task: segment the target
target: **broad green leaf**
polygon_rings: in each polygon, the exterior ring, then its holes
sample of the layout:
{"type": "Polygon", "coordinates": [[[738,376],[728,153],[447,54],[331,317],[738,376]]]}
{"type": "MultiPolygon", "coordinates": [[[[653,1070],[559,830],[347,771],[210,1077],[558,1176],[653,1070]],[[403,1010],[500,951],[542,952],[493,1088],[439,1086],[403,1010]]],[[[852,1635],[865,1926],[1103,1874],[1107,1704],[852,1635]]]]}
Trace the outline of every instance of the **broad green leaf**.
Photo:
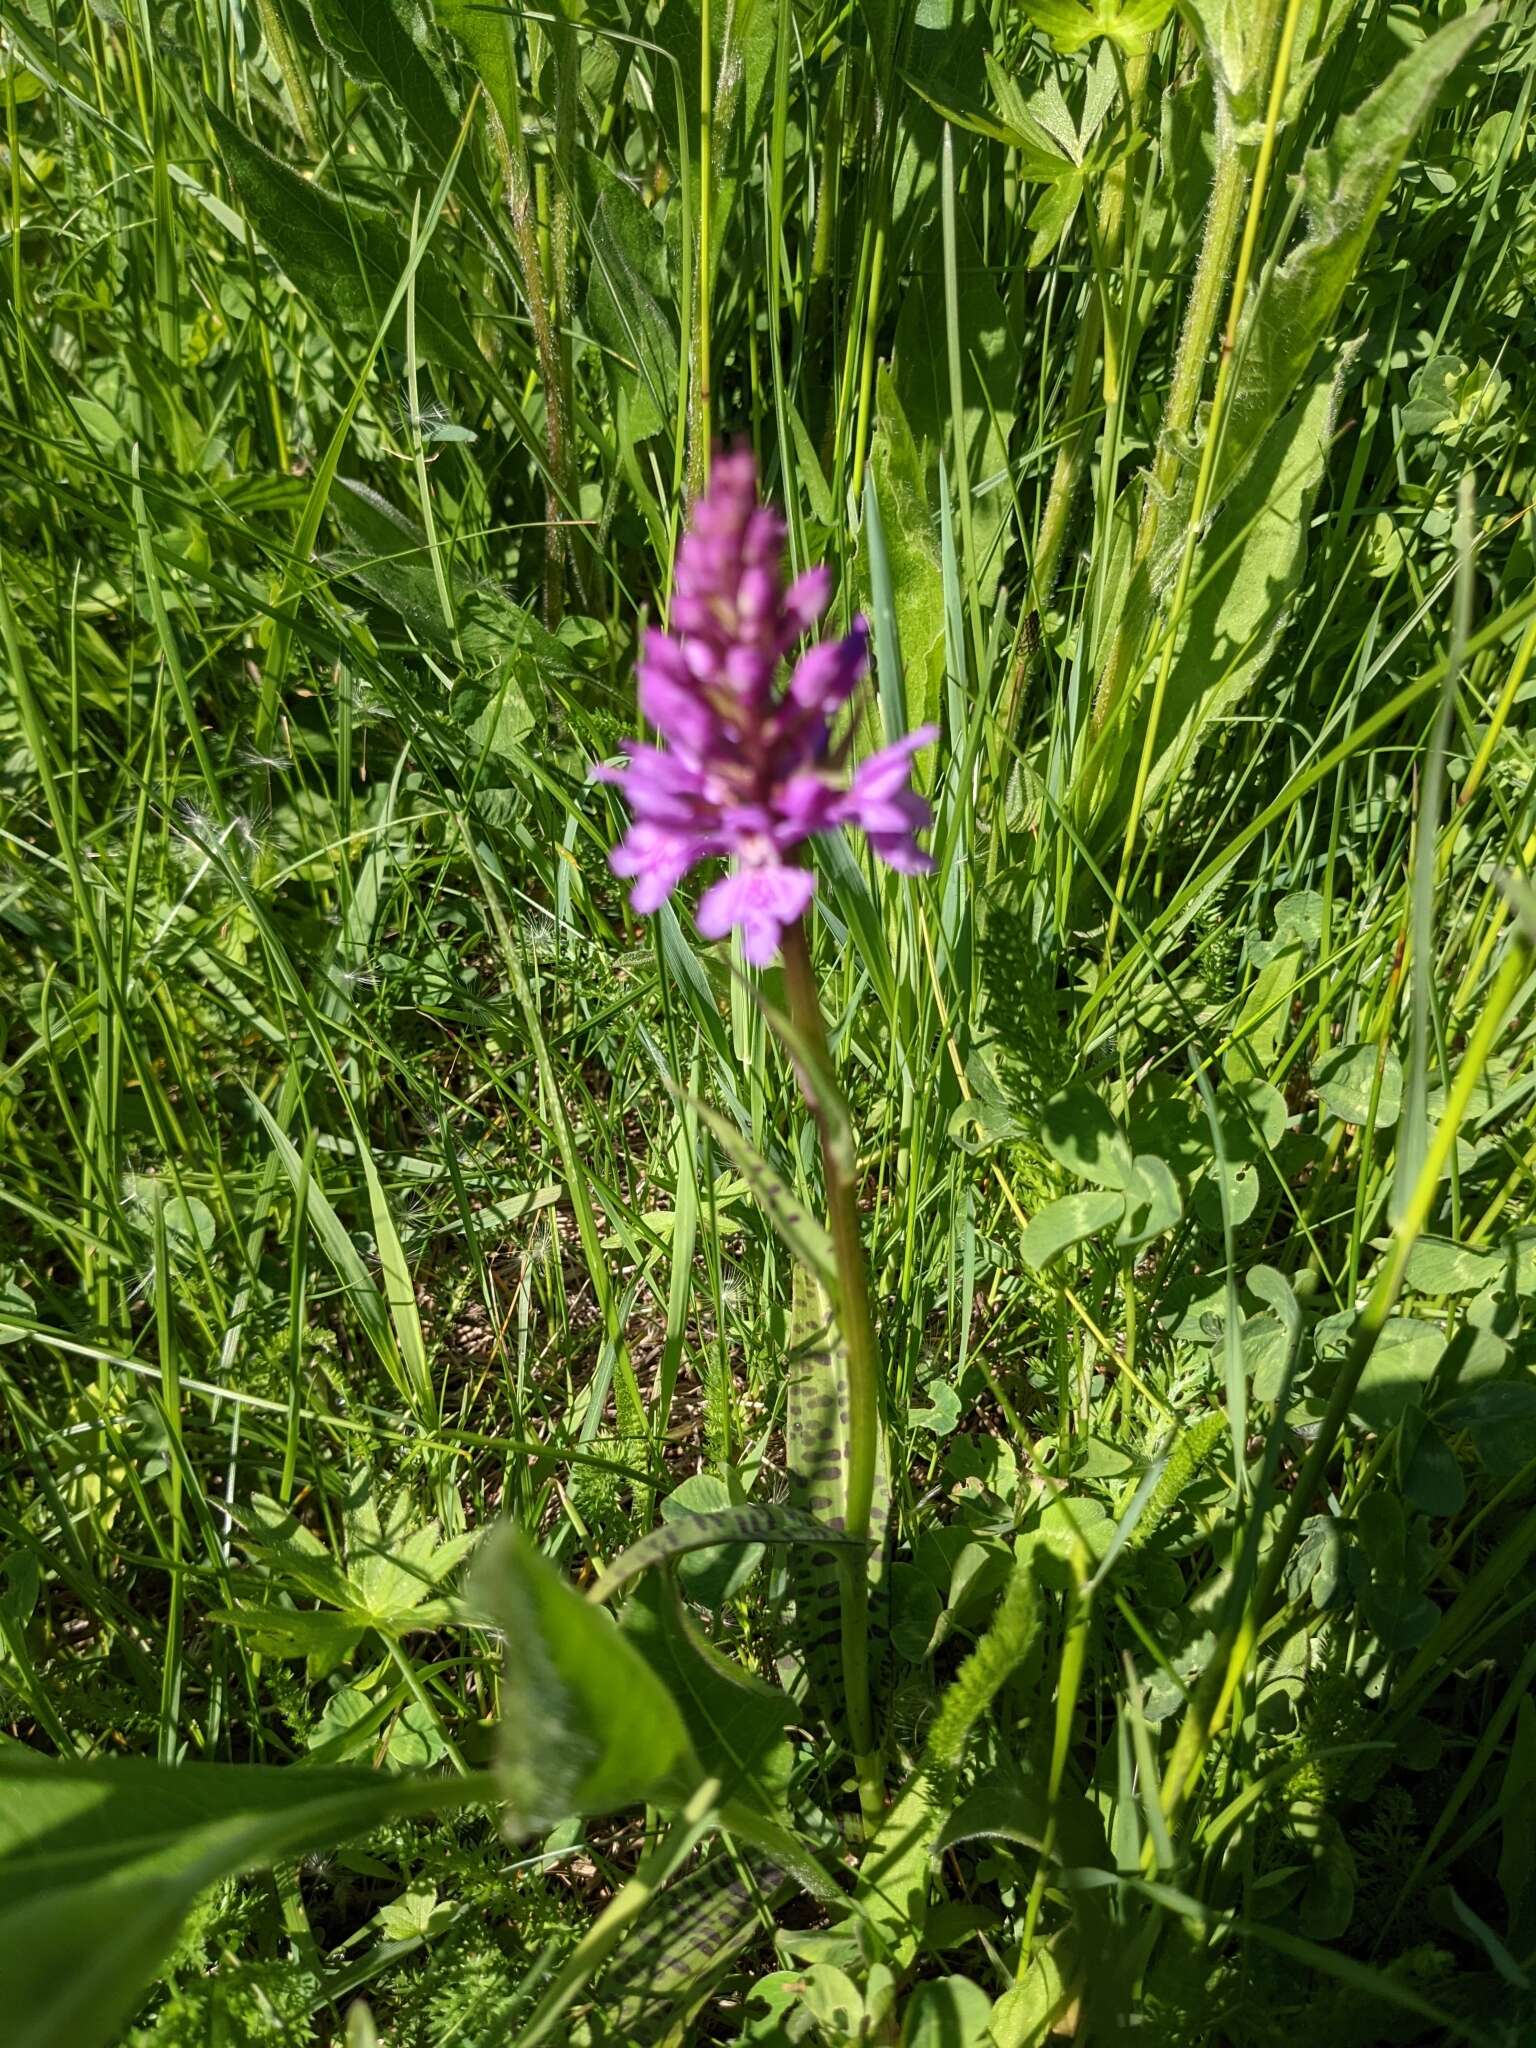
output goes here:
{"type": "Polygon", "coordinates": [[[510,10],[483,4],[483,0],[433,0],[433,10],[437,18],[465,47],[484,86],[501,132],[501,145],[521,144],[521,96],[518,70],[515,17],[510,10]]]}
{"type": "Polygon", "coordinates": [[[1127,1107],[1128,1134],[1136,1152],[1154,1152],[1165,1159],[1186,1180],[1195,1174],[1211,1157],[1212,1141],[1208,1124],[1191,1087],[1166,1073],[1153,1073],[1140,1084],[1127,1107]]]}
{"type": "Polygon", "coordinates": [[[1467,1498],[1466,1479],[1455,1453],[1434,1423],[1424,1419],[1403,1471],[1404,1496],[1418,1512],[1437,1517],[1446,1517],[1459,1513],[1467,1498]]]}
{"type": "Polygon", "coordinates": [[[210,1608],[209,1618],[248,1640],[252,1648],[276,1658],[308,1659],[312,1678],[327,1675],[345,1662],[363,1641],[367,1626],[341,1611],[286,1608],[273,1604],[210,1608]]]}
{"type": "Polygon", "coordinates": [[[1368,1121],[1378,1065],[1382,1073],[1375,1120],[1377,1129],[1390,1128],[1397,1120],[1401,1109],[1403,1078],[1401,1062],[1394,1048],[1386,1047],[1384,1058],[1373,1044],[1356,1044],[1337,1047],[1319,1067],[1315,1076],[1318,1095],[1330,1112],[1347,1123],[1364,1126],[1368,1121]]]}
{"type": "MultiPolygon", "coordinates": [[[[1238,1018],[1232,1029],[1232,1043],[1223,1059],[1228,1084],[1239,1088],[1268,1087],[1267,1074],[1274,1069],[1281,1043],[1289,1028],[1292,993],[1304,962],[1301,944],[1291,941],[1270,954],[1245,998],[1238,1018]]],[[[1231,1122],[1222,1117],[1223,1145],[1232,1137],[1237,1146],[1236,1158],[1257,1157],[1246,1116],[1240,1115],[1231,1122]]]]}
{"type": "Polygon", "coordinates": [[[953,128],[979,136],[1023,153],[1022,172],[1025,177],[1046,182],[1070,174],[1073,166],[1053,147],[1050,138],[1031,124],[1030,129],[1015,125],[982,93],[959,90],[954,82],[937,90],[931,82],[904,70],[901,80],[953,128]]]}
{"type": "MultiPolygon", "coordinates": [[[[1216,1094],[1224,1149],[1229,1159],[1258,1160],[1280,1143],[1290,1116],[1284,1096],[1273,1084],[1261,1078],[1252,1076],[1226,1079],[1216,1094]]],[[[1285,1034],[1283,1014],[1280,1028],[1272,1042],[1276,1048],[1285,1034]]],[[[1282,985],[1288,990],[1294,983],[1288,975],[1282,985]]]]}
{"type": "Polygon", "coordinates": [[[437,1520],[423,1517],[406,1492],[397,1493],[381,1511],[371,1476],[366,1474],[351,1488],[345,1509],[346,1571],[359,1610],[378,1626],[388,1631],[419,1624],[431,1605],[427,1597],[455,1571],[477,1541],[477,1532],[463,1532],[444,1538],[437,1520]]]}
{"type": "MultiPolygon", "coordinates": [[[[205,110],[238,199],[256,237],[329,324],[351,341],[372,341],[410,258],[406,241],[394,219],[381,209],[352,198],[344,202],[297,174],[250,139],[211,104],[205,110]]],[[[461,305],[428,252],[421,261],[415,277],[416,341],[422,354],[444,367],[462,370],[484,383],[488,366],[477,347],[461,305]]],[[[404,339],[404,307],[395,320],[395,339],[404,339]]]]}
{"type": "Polygon", "coordinates": [[[1131,1186],[1134,1170],[1134,1157],[1128,1140],[1102,1098],[1084,1083],[1072,1083],[1048,1099],[1041,1116],[1040,1139],[1052,1156],[1079,1177],[1122,1192],[1131,1186]]]}
{"type": "Polygon", "coordinates": [[[606,1813],[644,1801],[682,1803],[696,1788],[702,1776],[678,1705],[651,1667],[602,1610],[581,1597],[523,1535],[504,1524],[486,1544],[472,1582],[477,1601],[503,1631],[507,1641],[497,1773],[512,1832],[526,1836],[575,1815],[606,1813]]]}
{"type": "Polygon", "coordinates": [[[1016,1984],[999,1999],[989,2026],[996,2048],[1049,2048],[1059,2035],[1059,2030],[1078,2001],[1074,1982],[1063,1974],[1062,1961],[1050,1946],[1040,1946],[1016,1984]]]}
{"type": "Polygon", "coordinates": [[[1258,1205],[1261,1177],[1252,1161],[1235,1161],[1229,1157],[1223,1162],[1213,1162],[1210,1170],[1195,1190],[1193,1208],[1200,1220],[1209,1230],[1220,1231],[1223,1226],[1223,1196],[1231,1224],[1237,1228],[1250,1219],[1258,1205]]]}
{"type": "MultiPolygon", "coordinates": [[[[8,1272],[0,1272],[0,1317],[14,1318],[16,1322],[25,1325],[37,1321],[36,1306],[32,1299],[8,1272]]],[[[13,1327],[0,1327],[0,1345],[10,1345],[23,1341],[25,1329],[13,1327]]]]}
{"type": "Polygon", "coordinates": [[[1227,1057],[1231,1072],[1218,1091],[1216,1102],[1224,1166],[1215,1160],[1195,1192],[1194,1207],[1202,1222],[1212,1230],[1221,1230],[1223,1185],[1231,1222],[1236,1227],[1249,1220],[1257,1206],[1261,1187],[1260,1162],[1281,1140],[1290,1116],[1282,1093],[1252,1069],[1273,1065],[1289,1024],[1290,998],[1301,962],[1297,946],[1289,942],[1268,959],[1245,1006],[1235,1033],[1239,1040],[1227,1057]]]}
{"type": "Polygon", "coordinates": [[[1040,1272],[1061,1253],[1119,1223],[1126,1212],[1127,1198],[1114,1190],[1084,1190],[1055,1199],[1032,1217],[1020,1238],[1020,1253],[1033,1269],[1040,1272]]]}
{"type": "Polygon", "coordinates": [[[882,707],[888,740],[914,728],[935,718],[940,710],[945,651],[943,582],[934,512],[929,499],[924,462],[892,375],[882,365],[877,369],[875,423],[870,452],[869,479],[876,501],[894,618],[894,634],[881,634],[885,622],[877,591],[871,590],[882,707]],[[892,648],[881,647],[882,636],[895,640],[892,648]]]}
{"type": "Polygon", "coordinates": [[[365,84],[382,84],[391,94],[415,132],[439,158],[447,155],[458,127],[453,96],[443,68],[432,45],[430,12],[424,0],[307,0],[318,35],[351,77],[365,84]]]}
{"type": "Polygon", "coordinates": [[[706,17],[713,57],[714,213],[710,238],[710,290],[720,289],[742,239],[733,217],[742,183],[735,166],[754,162],[765,112],[776,41],[777,8],[763,0],[755,4],[702,10],[698,0],[664,0],[649,32],[655,46],[676,63],[658,63],[657,107],[675,176],[693,179],[695,195],[701,170],[701,48],[706,17]],[[721,151],[721,138],[735,134],[736,147],[721,151]]]}
{"type": "Polygon", "coordinates": [[[277,1579],[333,1605],[346,1606],[353,1593],[346,1574],[325,1544],[286,1507],[266,1494],[256,1493],[232,1509],[237,1524],[248,1533],[241,1545],[277,1579]]]}
{"type": "MultiPolygon", "coordinates": [[[[1336,366],[1305,393],[1268,434],[1256,458],[1210,522],[1196,555],[1190,596],[1179,624],[1177,645],[1160,710],[1148,791],[1155,792],[1190,764],[1221,723],[1242,709],[1269,665],[1302,587],[1309,518],[1333,437],[1343,368],[1336,366]]],[[[1150,682],[1141,693],[1120,741],[1126,752],[1120,794],[1111,811],[1118,830],[1142,748],[1152,695],[1150,682]]],[[[1187,522],[1176,515],[1160,522],[1159,534],[1182,550],[1187,522]]]]}
{"type": "Polygon", "coordinates": [[[759,1546],[769,1543],[796,1544],[835,1548],[849,1545],[854,1539],[791,1507],[772,1504],[731,1505],[711,1511],[692,1511],[653,1530],[629,1547],[595,1580],[586,1597],[598,1604],[608,1599],[618,1588],[652,1567],[689,1554],[724,1546],[759,1546]]]}
{"type": "Polygon", "coordinates": [[[183,1262],[194,1258],[198,1249],[206,1251],[212,1247],[216,1234],[215,1220],[207,1205],[196,1197],[174,1196],[165,1203],[163,1214],[169,1250],[173,1258],[183,1262]]]}
{"type": "MultiPolygon", "coordinates": [[[[741,1541],[686,1549],[677,1558],[676,1577],[684,1598],[716,1615],[752,1580],[765,1554],[761,1542],[741,1541]]],[[[659,1505],[663,1527],[688,1529],[698,1516],[746,1506],[736,1474],[732,1471],[727,1479],[710,1472],[697,1472],[684,1479],[659,1505]]]]}
{"type": "Polygon", "coordinates": [[[649,1902],[634,1931],[615,1953],[596,1986],[604,2031],[618,2042],[662,2041],[681,2007],[692,2002],[718,1965],[761,1933],[763,1912],[791,1894],[788,1883],[776,1884],[766,1870],[745,1871],[739,1858],[720,1853],[676,1878],[649,1902]]]}
{"type": "Polygon", "coordinates": [[[1173,0],[1024,0],[1024,11],[1034,26],[1048,35],[1061,53],[1069,55],[1096,38],[1107,37],[1127,54],[1139,54],[1173,9],[1173,0]]]}
{"type": "MultiPolygon", "coordinates": [[[[802,1515],[840,1531],[846,1515],[848,1385],[846,1353],[826,1295],[809,1273],[797,1270],[793,1277],[786,1387],[785,1453],[791,1505],[802,1515]]],[[[839,1568],[832,1550],[796,1544],[790,1548],[785,1565],[794,1603],[795,1646],[803,1666],[810,1695],[831,1728],[843,1730],[839,1568]]],[[[879,1437],[871,1519],[869,1572],[872,1583],[880,1581],[890,1502],[888,1451],[883,1428],[879,1437]]]]}
{"type": "Polygon", "coordinates": [[[1024,1775],[1017,1766],[1005,1766],[987,1771],[947,1817],[937,1840],[941,1851],[965,1842],[990,1839],[1004,1840],[1038,1851],[1054,1838],[1056,1855],[1067,1865],[1087,1868],[1104,1863],[1107,1853],[1103,1820],[1088,1798],[1064,1788],[1053,1803],[1042,1778],[1024,1775]]]}
{"type": "Polygon", "coordinates": [[[1115,1239],[1121,1249],[1136,1249],[1175,1226],[1182,1213],[1182,1201],[1177,1183],[1167,1163],[1157,1156],[1144,1154],[1134,1158],[1132,1175],[1124,1197],[1124,1218],[1115,1239]]]}
{"type": "Polygon", "coordinates": [[[633,1644],[681,1712],[695,1753],[707,1774],[721,1781],[723,1803],[741,1799],[771,1815],[783,1811],[793,1758],[785,1732],[796,1711],[786,1694],[740,1667],[709,1644],[690,1617],[676,1588],[656,1577],[630,1597],[621,1627],[625,1644],[633,1644]]]}
{"type": "Polygon", "coordinates": [[[497,1793],[488,1775],[467,1781],[300,1768],[196,1764],[173,1768],[141,1762],[82,1764],[40,1758],[18,1744],[0,1746],[0,1990],[8,2048],[103,2048],[118,2037],[198,1895],[221,1878],[340,1843],[389,1819],[472,1803],[493,1804],[497,1793]]]}
{"type": "Polygon", "coordinates": [[[427,1597],[456,1569],[476,1539],[471,1532],[443,1540],[437,1521],[420,1517],[402,1493],[381,1521],[367,1478],[350,1495],[345,1511],[346,1557],[344,1566],[283,1505],[259,1493],[233,1511],[246,1533],[241,1544],[277,1594],[299,1592],[326,1602],[326,1610],[293,1609],[276,1600],[213,1610],[212,1616],[278,1656],[307,1656],[312,1677],[324,1676],[345,1660],[372,1629],[393,1640],[411,1631],[441,1626],[451,1612],[447,1601],[427,1597]]]}
{"type": "MultiPolygon", "coordinates": [[[[1494,16],[1486,7],[1451,22],[1406,52],[1391,73],[1354,112],[1338,121],[1323,144],[1308,152],[1302,171],[1304,231],[1300,242],[1260,286],[1238,331],[1236,375],[1222,441],[1222,477],[1234,476],[1253,454],[1307,372],[1313,354],[1328,333],[1413,138],[1449,78],[1494,16]]],[[[1202,14],[1220,4],[1228,17],[1240,18],[1249,0],[1206,0],[1202,14]]]]}
{"type": "Polygon", "coordinates": [[[330,508],[351,544],[339,558],[349,575],[417,632],[434,640],[447,641],[448,633],[425,533],[370,485],[357,480],[338,476],[331,491],[330,508]]]}
{"type": "MultiPolygon", "coordinates": [[[[1181,0],[1181,9],[1187,17],[1211,76],[1225,123],[1248,148],[1257,146],[1271,82],[1266,61],[1273,47],[1266,33],[1277,22],[1273,11],[1257,6],[1254,0],[1181,0]]],[[[1289,82],[1281,117],[1288,121],[1299,108],[1317,67],[1349,11],[1348,0],[1300,0],[1289,82]]]]}

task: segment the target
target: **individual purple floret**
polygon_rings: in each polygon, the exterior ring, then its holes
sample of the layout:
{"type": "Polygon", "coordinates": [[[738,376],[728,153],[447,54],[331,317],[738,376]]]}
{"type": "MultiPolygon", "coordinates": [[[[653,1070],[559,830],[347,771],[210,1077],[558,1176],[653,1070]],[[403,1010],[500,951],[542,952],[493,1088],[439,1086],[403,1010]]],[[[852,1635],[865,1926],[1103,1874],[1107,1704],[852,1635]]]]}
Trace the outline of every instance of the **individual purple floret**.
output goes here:
{"type": "Polygon", "coordinates": [[[697,501],[678,557],[669,631],[648,630],[638,670],[640,710],[665,745],[625,741],[631,759],[623,768],[598,767],[594,776],[624,789],[633,823],[610,859],[615,873],[633,879],[630,904],[638,914],[653,914],[698,862],[728,856],[733,871],[707,888],[697,908],[698,929],[712,940],[739,926],[747,961],[765,967],[777,953],[783,931],[805,913],[816,887],[814,874],[791,857],[805,840],[847,824],[864,831],[878,857],[902,873],[924,872],[934,865],[915,837],[932,822],[928,804],[909,787],[911,756],[938,736],[927,726],[864,760],[847,783],[842,779],[850,735],[833,747],[831,725],[867,673],[869,631],[861,616],[847,636],[810,645],[781,684],[782,664],[824,613],[831,594],[830,571],[818,566],[783,588],[784,523],[777,511],[758,502],[755,458],[746,450],[717,456],[709,491],[697,501]]]}

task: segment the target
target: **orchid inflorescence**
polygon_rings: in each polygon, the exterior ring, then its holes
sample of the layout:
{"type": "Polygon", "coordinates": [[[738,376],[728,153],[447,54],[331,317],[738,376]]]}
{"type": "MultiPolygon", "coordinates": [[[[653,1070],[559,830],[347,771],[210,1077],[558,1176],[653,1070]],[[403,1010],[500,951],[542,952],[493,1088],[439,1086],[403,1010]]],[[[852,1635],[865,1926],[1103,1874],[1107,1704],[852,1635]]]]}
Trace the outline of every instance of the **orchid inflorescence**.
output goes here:
{"type": "Polygon", "coordinates": [[[833,745],[831,726],[868,671],[869,628],[859,616],[845,636],[811,643],[781,682],[785,661],[821,618],[831,598],[831,571],[812,568],[785,588],[781,569],[786,527],[777,509],[759,502],[755,459],[744,450],[716,456],[709,490],[696,501],[678,556],[669,630],[648,629],[638,673],[640,711],[665,744],[626,741],[628,765],[595,769],[595,776],[621,786],[633,813],[628,833],[610,855],[614,872],[634,880],[629,903],[638,914],[653,914],[698,862],[728,856],[733,870],[706,888],[695,913],[702,936],[715,940],[739,926],[746,960],[764,967],[776,956],[784,931],[806,912],[816,889],[815,875],[794,854],[810,838],[848,825],[865,832],[876,855],[901,873],[927,872],[934,865],[915,837],[932,823],[928,805],[910,786],[911,756],[938,736],[928,725],[870,755],[844,780],[852,732],[833,745]]]}

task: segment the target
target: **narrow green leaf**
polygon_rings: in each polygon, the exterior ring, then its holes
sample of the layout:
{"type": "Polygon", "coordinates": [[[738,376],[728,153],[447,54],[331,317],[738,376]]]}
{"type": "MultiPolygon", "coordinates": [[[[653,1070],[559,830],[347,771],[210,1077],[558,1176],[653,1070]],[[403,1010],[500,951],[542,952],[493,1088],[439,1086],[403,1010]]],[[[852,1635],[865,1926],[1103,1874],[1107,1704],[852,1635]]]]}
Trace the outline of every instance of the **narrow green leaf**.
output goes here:
{"type": "Polygon", "coordinates": [[[402,1397],[412,1402],[415,1392],[400,1355],[390,1314],[355,1244],[312,1169],[308,1167],[263,1102],[254,1093],[246,1092],[267,1132],[295,1195],[303,1194],[305,1213],[351,1300],[370,1342],[402,1397]]]}
{"type": "Polygon", "coordinates": [[[836,1270],[831,1241],[824,1227],[736,1127],[734,1123],[707,1104],[699,1102],[692,1105],[745,1182],[776,1231],[804,1268],[830,1287],[836,1287],[836,1270]]]}
{"type": "Polygon", "coordinates": [[[848,1535],[790,1507],[764,1503],[725,1507],[716,1511],[696,1513],[654,1529],[626,1549],[588,1589],[587,1598],[600,1605],[620,1587],[655,1566],[691,1552],[723,1545],[777,1543],[789,1545],[848,1546],[854,1541],[848,1535]]]}
{"type": "Polygon", "coordinates": [[[374,1237],[397,1351],[415,1415],[430,1427],[438,1420],[436,1393],[429,1365],[413,1277],[365,1134],[359,1129],[357,1149],[368,1190],[374,1237]]]}

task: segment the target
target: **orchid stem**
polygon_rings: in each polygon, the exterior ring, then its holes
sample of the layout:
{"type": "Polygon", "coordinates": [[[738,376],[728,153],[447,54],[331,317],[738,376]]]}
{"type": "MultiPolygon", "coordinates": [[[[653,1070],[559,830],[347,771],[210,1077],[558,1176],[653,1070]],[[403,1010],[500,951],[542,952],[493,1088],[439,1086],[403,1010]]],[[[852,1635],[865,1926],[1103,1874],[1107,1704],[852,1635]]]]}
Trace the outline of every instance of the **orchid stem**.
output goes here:
{"type": "MultiPolygon", "coordinates": [[[[885,1811],[883,1774],[874,1738],[869,1685],[867,1544],[870,1533],[880,1424],[878,1349],[870,1306],[866,1265],[859,1227],[855,1163],[836,1139],[825,1107],[808,1091],[821,1145],[829,1229],[838,1279],[838,1319],[845,1353],[848,1390],[845,1531],[861,1539],[861,1546],[841,1553],[841,1655],[847,1717],[866,1839],[873,1835],[885,1811]]],[[[823,1072],[832,1072],[830,1049],[803,918],[783,931],[782,953],[792,1021],[823,1072]]]]}

